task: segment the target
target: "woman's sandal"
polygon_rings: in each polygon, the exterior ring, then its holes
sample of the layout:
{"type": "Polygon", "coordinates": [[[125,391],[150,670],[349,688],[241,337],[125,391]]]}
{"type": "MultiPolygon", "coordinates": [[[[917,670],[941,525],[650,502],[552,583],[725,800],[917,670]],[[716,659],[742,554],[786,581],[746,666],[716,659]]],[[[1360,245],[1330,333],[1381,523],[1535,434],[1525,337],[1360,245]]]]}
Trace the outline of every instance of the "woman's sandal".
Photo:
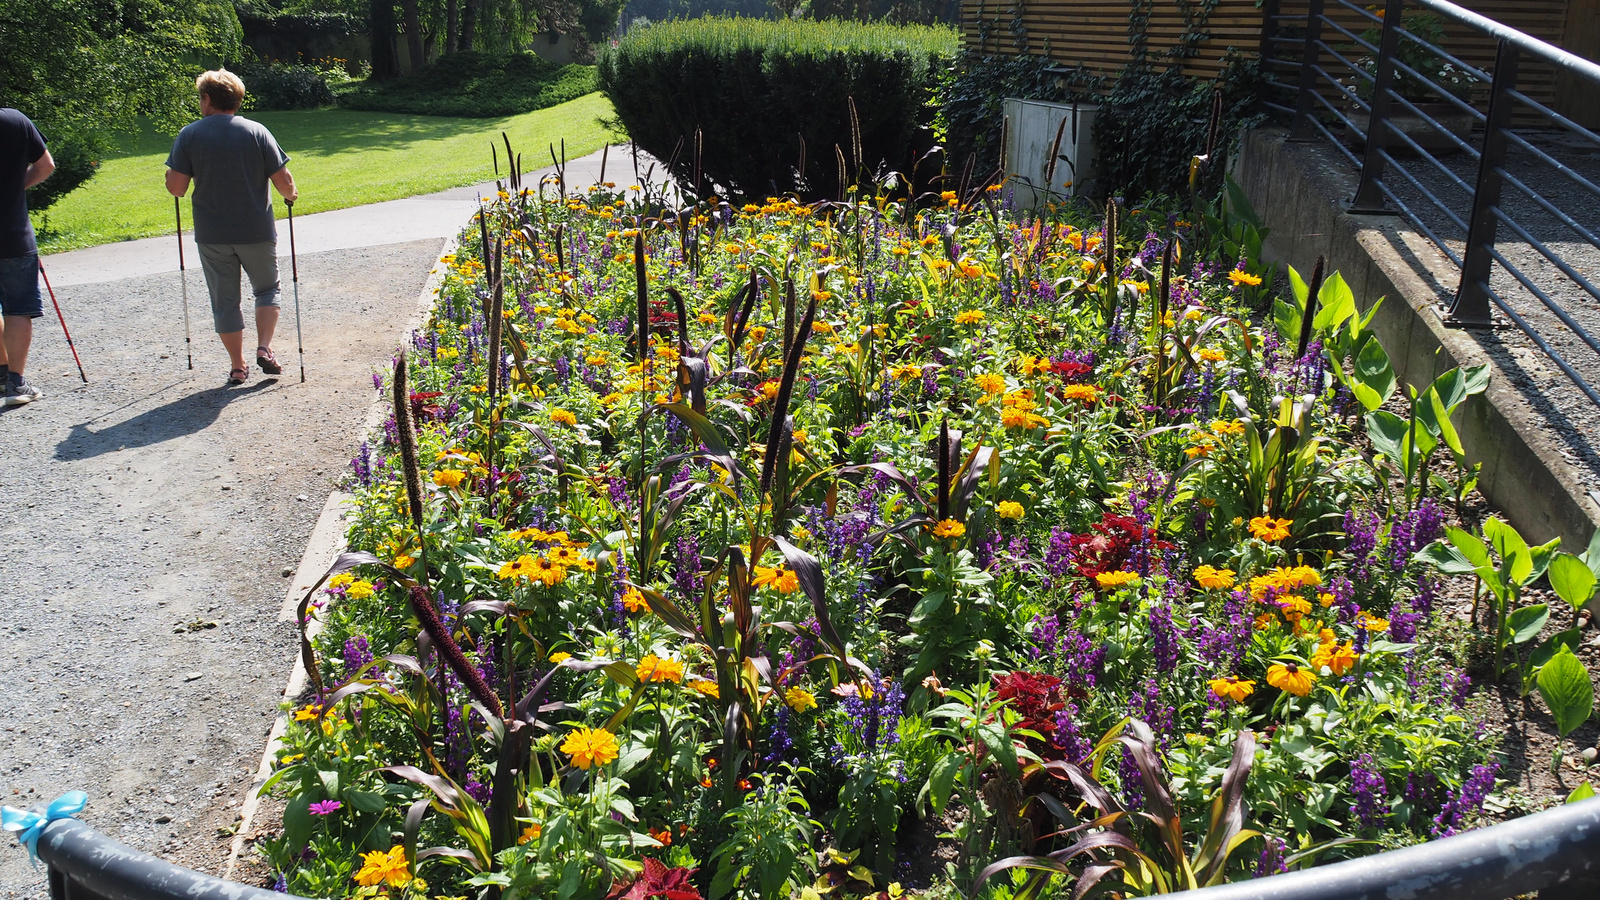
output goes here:
{"type": "Polygon", "coordinates": [[[227,380],[227,384],[232,385],[242,385],[247,379],[249,375],[249,366],[242,367],[231,369],[227,380]]]}
{"type": "Polygon", "coordinates": [[[264,347],[257,347],[257,364],[264,374],[274,375],[281,374],[282,369],[271,349],[264,347]]]}

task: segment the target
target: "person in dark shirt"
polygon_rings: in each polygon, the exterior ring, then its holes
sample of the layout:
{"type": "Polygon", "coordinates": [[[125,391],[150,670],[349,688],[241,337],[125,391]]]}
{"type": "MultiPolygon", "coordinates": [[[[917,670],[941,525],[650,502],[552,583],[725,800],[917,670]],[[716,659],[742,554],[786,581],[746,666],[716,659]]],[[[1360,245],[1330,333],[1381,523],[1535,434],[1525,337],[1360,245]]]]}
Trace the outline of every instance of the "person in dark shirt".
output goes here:
{"type": "Polygon", "coordinates": [[[241,310],[241,269],[248,275],[255,298],[255,319],[258,341],[255,360],[265,374],[280,374],[281,368],[270,346],[279,315],[279,281],[276,251],[276,232],[268,184],[273,185],[290,204],[298,195],[287,165],[289,159],[264,125],[236,115],[246,90],[235,74],[220,69],[203,73],[196,81],[202,118],[181,130],[167,159],[166,187],[176,197],[184,196],[192,181],[194,234],[210,296],[215,328],[232,361],[229,384],[242,384],[250,373],[243,354],[243,316],[241,310]]]}
{"type": "Polygon", "coordinates": [[[0,311],[3,315],[0,337],[0,404],[11,406],[25,404],[42,397],[42,392],[23,376],[31,343],[33,319],[44,315],[39,287],[39,262],[34,232],[29,218],[25,191],[49,177],[56,167],[40,133],[28,117],[13,108],[0,108],[0,311]]]}

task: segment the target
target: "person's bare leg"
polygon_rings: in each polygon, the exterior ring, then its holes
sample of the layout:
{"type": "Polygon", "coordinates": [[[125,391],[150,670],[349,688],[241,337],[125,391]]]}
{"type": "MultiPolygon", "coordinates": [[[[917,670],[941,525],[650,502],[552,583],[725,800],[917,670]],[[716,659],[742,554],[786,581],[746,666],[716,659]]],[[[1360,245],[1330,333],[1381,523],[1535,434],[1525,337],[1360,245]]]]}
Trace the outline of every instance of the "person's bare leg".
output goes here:
{"type": "Polygon", "coordinates": [[[9,356],[6,350],[5,343],[5,338],[4,317],[0,317],[0,366],[9,366],[9,356]]]}
{"type": "Polygon", "coordinates": [[[0,364],[7,365],[10,371],[20,376],[24,372],[30,347],[33,330],[32,318],[25,316],[4,316],[4,327],[0,329],[0,341],[4,346],[4,353],[0,355],[0,364]]]}
{"type": "Polygon", "coordinates": [[[230,356],[233,369],[247,369],[243,353],[243,330],[226,333],[220,333],[219,337],[230,356]]]}
{"type": "Polygon", "coordinates": [[[280,310],[279,306],[257,306],[255,310],[255,319],[258,338],[258,348],[271,348],[271,344],[279,318],[280,310]]]}

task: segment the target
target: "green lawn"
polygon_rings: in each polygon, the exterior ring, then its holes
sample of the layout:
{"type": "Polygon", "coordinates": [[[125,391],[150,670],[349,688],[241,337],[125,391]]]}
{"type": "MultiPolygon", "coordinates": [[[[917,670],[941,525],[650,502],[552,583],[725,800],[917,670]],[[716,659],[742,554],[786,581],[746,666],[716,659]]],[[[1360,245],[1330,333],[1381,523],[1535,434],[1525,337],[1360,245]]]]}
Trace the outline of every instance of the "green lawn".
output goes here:
{"type": "MultiPolygon", "coordinates": [[[[490,141],[499,147],[502,176],[506,170],[501,132],[506,132],[528,171],[550,165],[548,146],[565,140],[568,160],[596,151],[612,136],[598,121],[613,114],[609,102],[598,92],[558,106],[521,115],[494,119],[444,118],[334,109],[253,113],[249,115],[267,125],[292,159],[290,166],[301,194],[296,213],[307,214],[417,195],[493,179],[490,141]]],[[[48,210],[48,228],[42,228],[45,216],[34,213],[42,251],[48,253],[171,233],[174,226],[171,198],[164,188],[164,163],[172,137],[148,130],[129,137],[119,154],[108,158],[94,178],[48,210]]],[[[279,218],[286,214],[280,198],[273,192],[279,218]]],[[[184,202],[185,229],[189,227],[188,201],[184,202]]]]}

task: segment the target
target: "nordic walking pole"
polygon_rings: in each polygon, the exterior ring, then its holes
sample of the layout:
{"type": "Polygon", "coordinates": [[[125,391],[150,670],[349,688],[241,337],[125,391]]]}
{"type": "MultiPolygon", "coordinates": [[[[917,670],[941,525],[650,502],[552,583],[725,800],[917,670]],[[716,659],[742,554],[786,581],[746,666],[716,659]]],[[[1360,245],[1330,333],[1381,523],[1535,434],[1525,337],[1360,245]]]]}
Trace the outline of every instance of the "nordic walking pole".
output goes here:
{"type": "Polygon", "coordinates": [[[288,213],[288,219],[291,247],[291,262],[293,287],[295,306],[296,328],[300,367],[300,382],[305,383],[303,338],[301,328],[300,306],[298,296],[298,276],[293,221],[293,200],[285,200],[288,213]]]}
{"type": "Polygon", "coordinates": [[[174,196],[174,202],[180,263],[180,280],[182,287],[182,299],[184,318],[186,351],[188,358],[188,369],[193,371],[192,348],[189,313],[187,298],[187,283],[182,234],[180,198],[174,196]]]}
{"type": "Polygon", "coordinates": [[[87,385],[88,381],[72,339],[68,330],[58,302],[49,281],[41,260],[39,266],[40,274],[43,279],[62,327],[65,338],[71,351],[83,382],[87,385]]]}

